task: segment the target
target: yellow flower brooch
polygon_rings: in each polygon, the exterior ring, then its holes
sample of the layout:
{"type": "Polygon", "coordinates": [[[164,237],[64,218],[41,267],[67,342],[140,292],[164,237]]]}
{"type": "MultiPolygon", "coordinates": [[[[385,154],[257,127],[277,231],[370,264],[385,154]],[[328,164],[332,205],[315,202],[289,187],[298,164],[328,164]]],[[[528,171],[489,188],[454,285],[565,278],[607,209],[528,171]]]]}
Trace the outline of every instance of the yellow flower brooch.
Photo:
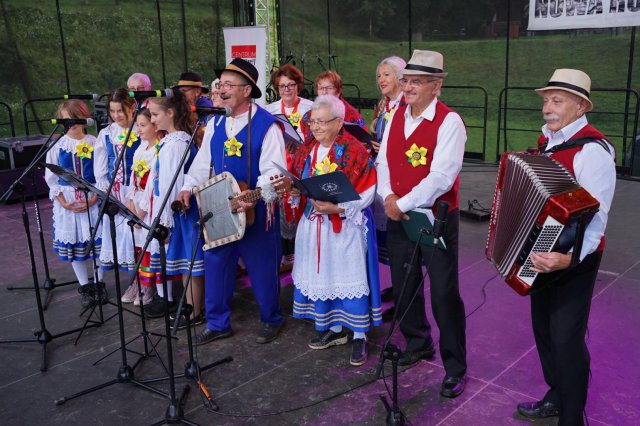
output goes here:
{"type": "Polygon", "coordinates": [[[82,159],[91,159],[94,148],[85,141],[82,141],[82,142],[76,145],[76,156],[82,159]]]}
{"type": "Polygon", "coordinates": [[[144,159],[142,159],[134,162],[133,170],[135,171],[137,177],[139,178],[143,178],[149,171],[148,165],[144,159]]]}
{"type": "MultiPolygon", "coordinates": [[[[128,147],[132,147],[135,142],[139,140],[136,134],[132,131],[130,134],[126,144],[128,147]]],[[[119,142],[119,144],[123,144],[127,136],[128,130],[123,130],[121,134],[118,136],[119,142]]]]}
{"type": "Polygon", "coordinates": [[[408,158],[408,162],[414,167],[418,167],[418,166],[427,164],[427,160],[426,156],[428,151],[425,147],[419,147],[414,143],[409,150],[404,153],[408,158]]]}
{"type": "Polygon", "coordinates": [[[240,142],[234,137],[233,137],[224,143],[225,149],[227,156],[236,156],[241,157],[241,149],[243,145],[244,144],[240,142]]]}
{"type": "Polygon", "coordinates": [[[331,163],[329,158],[325,157],[323,161],[316,163],[315,168],[315,173],[316,175],[320,175],[333,172],[337,169],[338,165],[335,163],[331,163]]]}
{"type": "Polygon", "coordinates": [[[287,117],[289,119],[288,120],[292,126],[296,127],[299,125],[301,118],[300,113],[296,111],[297,112],[293,113],[287,117]]]}

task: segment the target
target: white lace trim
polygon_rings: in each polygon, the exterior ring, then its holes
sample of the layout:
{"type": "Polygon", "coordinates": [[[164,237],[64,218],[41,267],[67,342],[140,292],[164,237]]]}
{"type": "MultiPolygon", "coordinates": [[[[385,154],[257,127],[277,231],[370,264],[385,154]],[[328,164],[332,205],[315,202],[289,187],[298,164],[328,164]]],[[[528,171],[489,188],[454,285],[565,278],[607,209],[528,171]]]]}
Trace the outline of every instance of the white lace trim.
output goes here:
{"type": "Polygon", "coordinates": [[[367,243],[368,231],[367,225],[368,219],[364,214],[363,211],[358,209],[358,203],[354,202],[347,202],[345,203],[339,203],[337,207],[344,209],[344,213],[343,214],[346,220],[350,221],[354,224],[359,227],[362,233],[365,247],[367,243]]]}
{"type": "Polygon", "coordinates": [[[298,282],[294,281],[296,288],[305,296],[314,301],[320,300],[322,301],[338,299],[354,299],[369,295],[369,288],[368,283],[364,282],[342,283],[333,283],[329,286],[313,284],[304,282],[298,282]]]}

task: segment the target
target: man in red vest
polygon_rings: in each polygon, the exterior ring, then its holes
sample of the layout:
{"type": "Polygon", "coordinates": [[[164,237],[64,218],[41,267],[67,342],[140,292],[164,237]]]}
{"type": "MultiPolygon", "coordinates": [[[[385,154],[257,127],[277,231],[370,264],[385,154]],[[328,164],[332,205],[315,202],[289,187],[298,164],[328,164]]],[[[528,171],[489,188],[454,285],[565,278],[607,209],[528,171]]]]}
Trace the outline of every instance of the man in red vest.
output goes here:
{"type": "Polygon", "coordinates": [[[605,138],[603,134],[588,124],[585,114],[594,107],[589,97],[591,84],[589,76],[582,71],[571,69],[557,69],[545,87],[535,91],[543,98],[542,114],[545,121],[538,144],[541,154],[549,155],[560,163],[574,175],[578,183],[601,202],[599,211],[587,226],[577,266],[570,268],[572,253],[532,253],[533,271],[552,274],[553,282],[542,290],[531,294],[531,309],[533,330],[545,380],[550,388],[540,401],[518,404],[518,412],[528,418],[538,418],[560,416],[559,425],[582,425],[587,392],[590,358],[585,339],[592,296],[604,245],[604,233],[616,183],[615,156],[614,148],[605,138]]]}
{"type": "Polygon", "coordinates": [[[402,71],[404,94],[407,104],[396,110],[385,130],[377,160],[378,174],[378,193],[385,202],[385,212],[389,218],[387,244],[390,260],[392,284],[398,317],[402,319],[400,329],[406,340],[406,348],[399,361],[399,365],[410,365],[422,359],[432,358],[435,352],[430,327],[425,314],[425,302],[422,287],[422,263],[427,262],[430,283],[431,305],[440,333],[440,352],[446,373],[440,391],[443,397],[455,398],[464,391],[466,370],[465,309],[459,293],[458,268],[458,234],[459,220],[458,197],[459,175],[462,166],[466,137],[465,125],[458,114],[439,101],[437,97],[447,73],[443,71],[443,57],[439,52],[415,50],[411,59],[402,71]],[[411,263],[406,287],[402,292],[406,269],[405,265],[411,262],[414,244],[405,233],[401,221],[409,219],[406,213],[418,207],[426,207],[435,210],[440,201],[447,201],[449,206],[445,231],[443,237],[447,249],[435,248],[421,245],[417,258],[411,263]]]}

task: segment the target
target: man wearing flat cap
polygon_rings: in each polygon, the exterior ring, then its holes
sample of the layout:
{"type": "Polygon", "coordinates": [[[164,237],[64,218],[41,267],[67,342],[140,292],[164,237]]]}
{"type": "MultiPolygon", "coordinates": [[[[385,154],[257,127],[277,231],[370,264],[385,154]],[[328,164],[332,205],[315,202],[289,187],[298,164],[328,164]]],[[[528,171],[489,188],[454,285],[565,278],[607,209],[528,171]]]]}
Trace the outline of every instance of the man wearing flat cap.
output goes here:
{"type": "Polygon", "coordinates": [[[459,219],[458,198],[459,174],[462,166],[466,136],[465,126],[460,116],[441,102],[437,97],[447,73],[443,71],[443,56],[436,51],[415,50],[410,61],[401,72],[404,94],[407,104],[396,110],[385,130],[377,159],[378,173],[378,193],[384,201],[386,214],[389,218],[387,229],[387,247],[389,251],[392,285],[398,317],[403,319],[400,323],[400,329],[406,340],[406,348],[399,361],[399,365],[410,365],[422,359],[432,358],[435,352],[430,325],[426,319],[422,272],[423,262],[427,264],[433,313],[440,331],[439,348],[445,371],[440,392],[443,397],[454,398],[463,392],[465,386],[466,364],[465,321],[464,305],[459,293],[458,268],[458,233],[459,219]],[[447,247],[443,249],[421,245],[417,257],[411,258],[415,243],[410,240],[401,222],[409,219],[407,212],[419,207],[430,208],[435,212],[440,200],[449,203],[443,239],[447,247]],[[402,289],[406,274],[405,263],[410,269],[405,290],[402,289]]]}
{"type": "MultiPolygon", "coordinates": [[[[286,169],[284,137],[278,120],[251,100],[261,97],[261,90],[257,85],[258,71],[251,63],[235,57],[224,69],[215,71],[220,79],[219,88],[223,106],[231,108],[231,116],[208,121],[202,145],[185,179],[185,183],[180,194],[180,200],[188,207],[192,188],[223,172],[228,172],[251,188],[261,187],[264,195],[270,188],[269,178],[280,173],[274,163],[286,169]]],[[[248,225],[241,240],[205,251],[205,302],[207,325],[195,338],[195,343],[199,345],[231,336],[230,313],[239,256],[244,260],[254,294],[259,304],[262,325],[257,335],[256,343],[267,343],[273,341],[279,333],[283,320],[279,304],[279,268],[281,257],[279,222],[276,209],[270,209],[262,200],[255,203],[239,203],[243,209],[255,208],[255,220],[253,225],[248,225]]]]}
{"type": "Polygon", "coordinates": [[[540,401],[518,404],[518,412],[528,418],[538,418],[560,416],[559,425],[584,425],[583,415],[587,398],[590,358],[585,339],[592,296],[599,266],[605,243],[604,233],[615,187],[616,178],[614,149],[603,134],[589,124],[585,114],[593,109],[593,104],[590,98],[591,80],[585,72],[573,69],[556,69],[545,87],[535,90],[543,99],[542,114],[546,123],[538,140],[540,153],[551,157],[560,163],[576,178],[577,182],[600,202],[599,210],[586,228],[577,266],[570,267],[572,253],[532,253],[533,271],[548,274],[550,279],[555,278],[551,284],[536,292],[531,293],[531,310],[533,330],[545,380],[550,389],[540,401]]]}

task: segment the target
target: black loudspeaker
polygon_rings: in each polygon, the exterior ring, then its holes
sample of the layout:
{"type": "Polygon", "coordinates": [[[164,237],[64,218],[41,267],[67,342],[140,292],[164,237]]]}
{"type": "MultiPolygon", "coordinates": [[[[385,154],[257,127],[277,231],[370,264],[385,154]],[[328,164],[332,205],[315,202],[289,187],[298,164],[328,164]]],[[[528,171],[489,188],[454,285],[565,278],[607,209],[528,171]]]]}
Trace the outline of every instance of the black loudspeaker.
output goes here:
{"type": "MultiPolygon", "coordinates": [[[[23,172],[33,159],[41,147],[47,140],[47,136],[43,135],[33,135],[0,139],[0,195],[2,195],[23,172]]],[[[40,168],[36,168],[34,172],[35,174],[35,184],[38,197],[40,197],[48,195],[48,187],[44,179],[44,171],[40,168]]],[[[26,196],[31,199],[33,195],[33,181],[31,177],[27,176],[22,180],[26,187],[26,196]]],[[[14,192],[7,200],[8,203],[19,201],[19,198],[14,192]]]]}

